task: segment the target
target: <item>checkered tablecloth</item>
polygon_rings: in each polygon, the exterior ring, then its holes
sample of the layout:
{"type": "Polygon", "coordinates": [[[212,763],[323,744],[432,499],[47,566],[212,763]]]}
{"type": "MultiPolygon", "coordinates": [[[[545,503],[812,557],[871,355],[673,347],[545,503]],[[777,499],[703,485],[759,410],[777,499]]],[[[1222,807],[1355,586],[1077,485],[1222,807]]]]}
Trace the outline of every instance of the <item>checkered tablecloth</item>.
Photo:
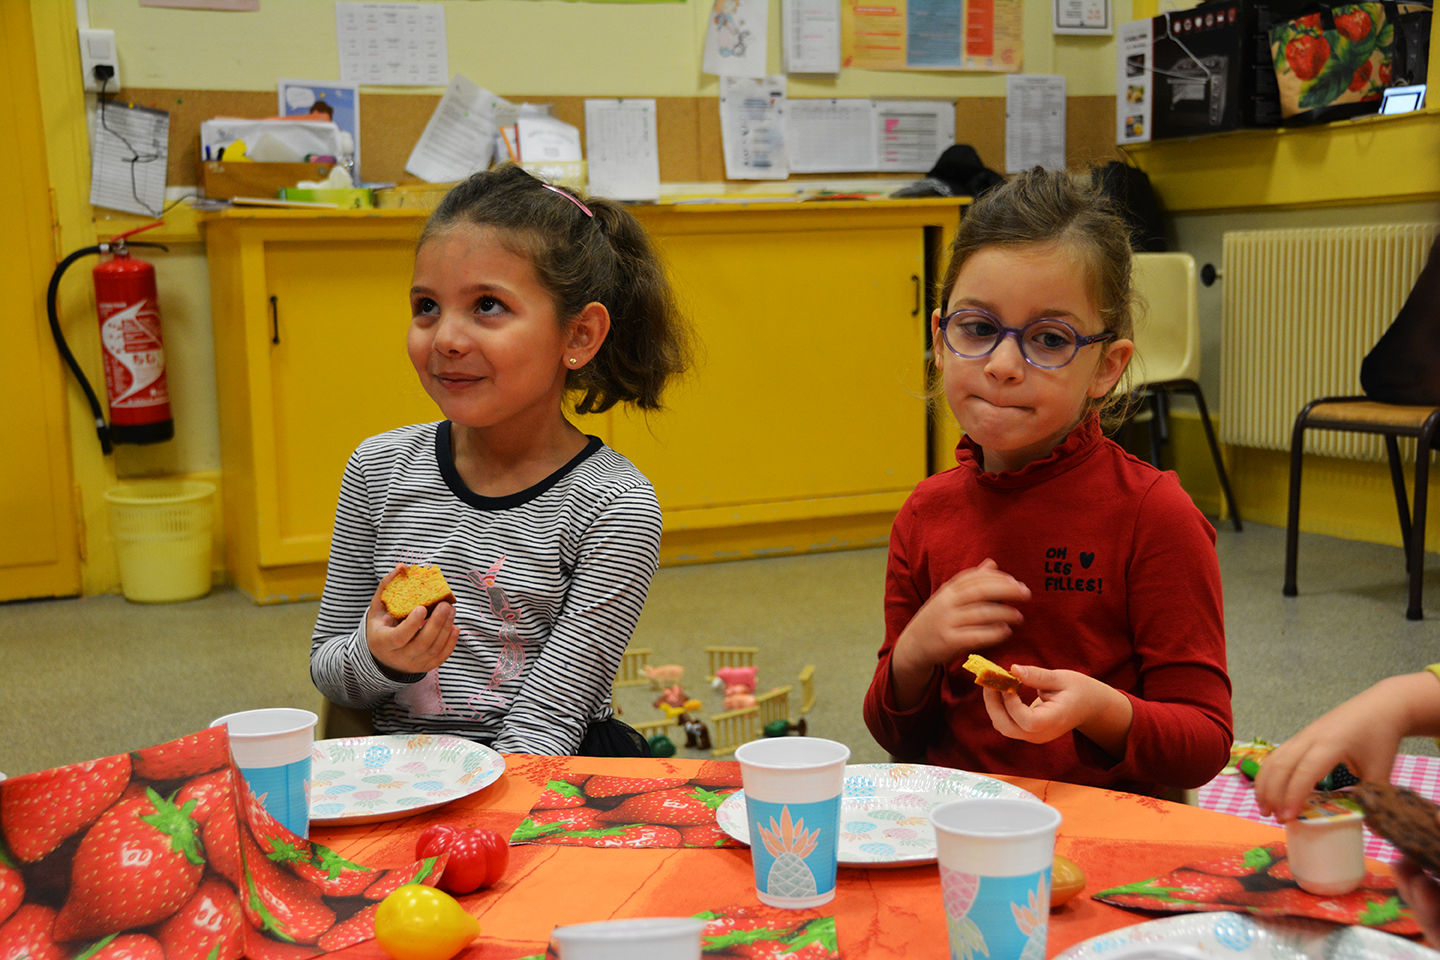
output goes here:
{"type": "MultiPolygon", "coordinates": [[[[1200,807],[1278,826],[1278,820],[1261,814],[1255,799],[1252,782],[1242,774],[1223,774],[1198,790],[1200,807]]],[[[1440,802],[1440,758],[1425,756],[1401,754],[1397,756],[1391,775],[1391,782],[1407,787],[1428,798],[1440,802]]],[[[1365,828],[1365,854],[1369,857],[1388,863],[1397,861],[1401,855],[1395,847],[1365,828]]]]}

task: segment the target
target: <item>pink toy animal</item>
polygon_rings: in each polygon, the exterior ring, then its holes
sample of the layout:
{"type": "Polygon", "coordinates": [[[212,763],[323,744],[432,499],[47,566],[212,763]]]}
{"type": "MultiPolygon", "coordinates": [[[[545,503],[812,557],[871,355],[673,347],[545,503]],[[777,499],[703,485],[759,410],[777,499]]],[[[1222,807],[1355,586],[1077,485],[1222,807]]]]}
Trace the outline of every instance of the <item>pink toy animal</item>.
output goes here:
{"type": "Polygon", "coordinates": [[[739,692],[726,696],[722,704],[726,710],[733,710],[755,706],[757,701],[755,697],[749,693],[739,692]]]}
{"type": "Polygon", "coordinates": [[[689,698],[677,683],[675,685],[665,688],[660,697],[654,701],[653,706],[659,707],[663,703],[672,706],[679,707],[686,703],[689,698]]]}
{"type": "Polygon", "coordinates": [[[683,666],[671,664],[652,667],[648,666],[641,669],[651,681],[652,689],[661,689],[669,685],[678,684],[683,677],[684,671],[683,666]]]}
{"type": "Polygon", "coordinates": [[[716,669],[716,679],[713,684],[717,688],[725,687],[727,694],[731,692],[730,688],[737,687],[743,688],[743,692],[752,693],[756,690],[756,666],[748,667],[724,667],[716,669]]]}

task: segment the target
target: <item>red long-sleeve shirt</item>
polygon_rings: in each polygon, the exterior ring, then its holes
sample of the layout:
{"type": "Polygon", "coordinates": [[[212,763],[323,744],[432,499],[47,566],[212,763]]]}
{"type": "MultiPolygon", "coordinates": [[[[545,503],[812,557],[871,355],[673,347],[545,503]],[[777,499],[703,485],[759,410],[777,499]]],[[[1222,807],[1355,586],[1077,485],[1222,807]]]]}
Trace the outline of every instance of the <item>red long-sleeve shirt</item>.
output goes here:
{"type": "Polygon", "coordinates": [[[1194,788],[1211,780],[1227,762],[1232,739],[1231,687],[1226,671],[1221,586],[1213,530],[1170,472],[1161,472],[1129,455],[1102,435],[1097,419],[1081,423],[1050,455],[1011,473],[983,473],[980,448],[965,439],[957,451],[957,467],[922,482],[898,514],[892,530],[885,600],[886,635],[864,707],[865,721],[879,744],[899,759],[989,773],[1007,773],[1152,794],[1164,787],[1194,788]],[[955,574],[988,559],[1029,587],[1033,596],[1020,607],[1025,619],[1003,643],[979,652],[1004,666],[1019,664],[1078,671],[1107,683],[1130,697],[1135,712],[1124,757],[1111,757],[1078,732],[1041,745],[1008,738],[995,730],[984,707],[981,691],[959,657],[935,672],[920,702],[910,710],[898,709],[891,683],[891,653],[901,632],[928,598],[955,574]]]}

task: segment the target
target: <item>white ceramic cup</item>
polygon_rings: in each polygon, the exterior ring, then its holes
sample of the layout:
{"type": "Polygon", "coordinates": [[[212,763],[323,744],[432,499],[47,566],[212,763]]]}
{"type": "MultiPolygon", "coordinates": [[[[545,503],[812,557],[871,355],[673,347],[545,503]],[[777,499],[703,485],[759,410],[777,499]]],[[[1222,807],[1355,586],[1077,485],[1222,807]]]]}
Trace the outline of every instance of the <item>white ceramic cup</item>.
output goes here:
{"type": "Polygon", "coordinates": [[[1316,819],[1296,819],[1285,824],[1286,842],[1291,874],[1302,889],[1319,896],[1338,896],[1356,889],[1363,882],[1366,872],[1363,847],[1362,814],[1356,813],[1351,815],[1316,819]]]}
{"type": "Polygon", "coordinates": [[[827,903],[834,899],[837,879],[840,812],[845,766],[851,751],[846,745],[826,739],[803,737],[779,737],[753,741],[736,748],[735,757],[741,766],[752,860],[758,899],[769,906],[804,910],[827,903]]]}
{"type": "Polygon", "coordinates": [[[1023,799],[982,798],[952,801],[936,807],[929,814],[937,839],[939,872],[952,956],[988,955],[989,960],[1018,960],[1021,956],[1045,957],[1055,836],[1062,817],[1058,810],[1045,804],[1023,799]]]}
{"type": "Polygon", "coordinates": [[[297,836],[308,838],[311,759],[317,715],[311,711],[291,708],[268,708],[237,712],[217,718],[210,726],[226,726],[232,755],[251,790],[258,797],[263,797],[265,809],[278,821],[297,836]]]}
{"type": "Polygon", "coordinates": [[[688,917],[664,917],[615,920],[555,927],[552,936],[562,960],[701,960],[701,934],[705,925],[702,919],[688,917]]]}

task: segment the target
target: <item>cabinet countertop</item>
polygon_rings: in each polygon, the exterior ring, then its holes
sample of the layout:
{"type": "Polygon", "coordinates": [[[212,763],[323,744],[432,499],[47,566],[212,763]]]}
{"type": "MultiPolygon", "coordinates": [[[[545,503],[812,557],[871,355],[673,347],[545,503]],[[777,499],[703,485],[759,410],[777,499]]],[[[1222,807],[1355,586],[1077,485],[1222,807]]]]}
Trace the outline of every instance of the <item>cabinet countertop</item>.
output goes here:
{"type": "MultiPolygon", "coordinates": [[[[634,205],[629,208],[642,222],[666,221],[682,217],[711,217],[767,214],[771,219],[797,213],[804,214],[820,211],[868,211],[872,214],[933,216],[947,210],[963,208],[972,201],[967,197],[943,197],[864,200],[827,200],[781,201],[736,197],[716,200],[634,205]]],[[[164,225],[148,232],[144,239],[172,243],[204,243],[203,227],[209,223],[230,222],[300,223],[324,221],[347,222],[382,220],[419,223],[429,216],[429,209],[379,209],[357,210],[247,206],[213,210],[196,210],[188,204],[177,204],[166,212],[164,225]]],[[[148,223],[148,219],[121,214],[109,214],[96,220],[97,237],[104,239],[148,223]]]]}

